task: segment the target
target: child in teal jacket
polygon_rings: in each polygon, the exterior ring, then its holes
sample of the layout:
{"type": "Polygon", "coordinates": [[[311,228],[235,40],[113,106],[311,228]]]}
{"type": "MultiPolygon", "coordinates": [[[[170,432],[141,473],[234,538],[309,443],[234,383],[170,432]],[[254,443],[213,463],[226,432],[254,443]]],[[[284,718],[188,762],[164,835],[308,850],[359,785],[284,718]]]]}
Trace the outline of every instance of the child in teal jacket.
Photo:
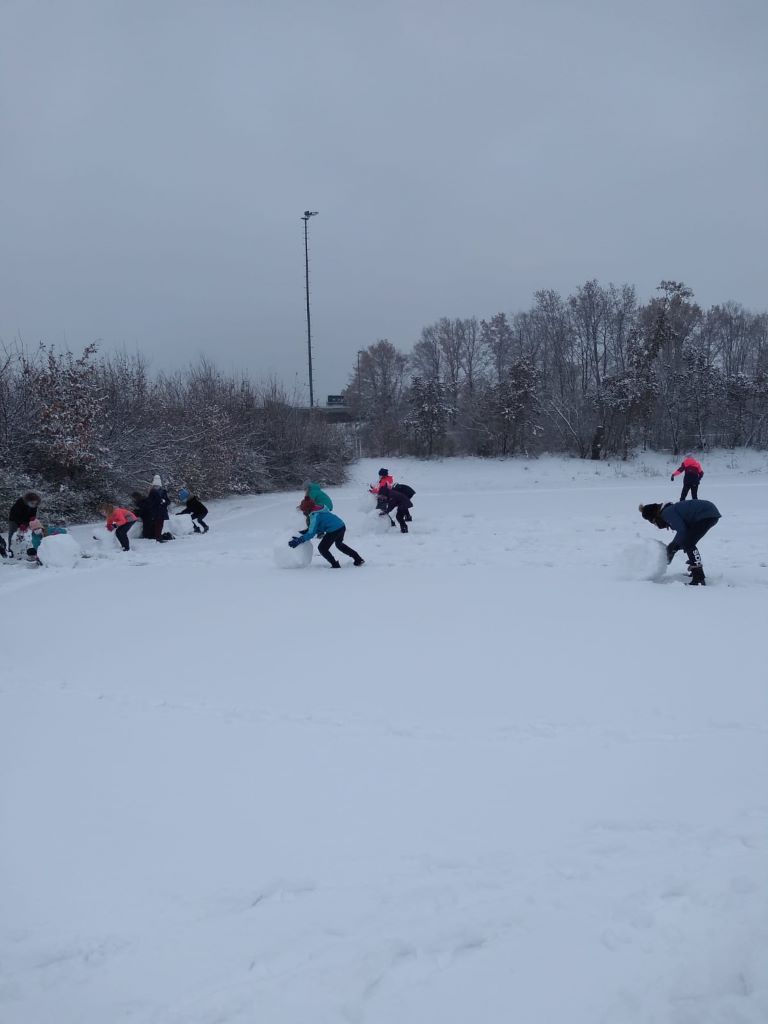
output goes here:
{"type": "Polygon", "coordinates": [[[318,536],[322,538],[318,546],[318,551],[330,564],[332,568],[340,568],[340,564],[330,553],[330,548],[334,545],[353,560],[355,566],[362,566],[365,562],[359,554],[344,543],[344,538],[346,526],[342,519],[325,508],[317,506],[309,515],[308,529],[301,534],[293,537],[288,543],[290,547],[296,547],[318,536]]]}
{"type": "Polygon", "coordinates": [[[303,482],[305,493],[316,505],[323,506],[331,512],[333,508],[333,503],[331,499],[320,487],[317,483],[307,480],[303,482]]]}

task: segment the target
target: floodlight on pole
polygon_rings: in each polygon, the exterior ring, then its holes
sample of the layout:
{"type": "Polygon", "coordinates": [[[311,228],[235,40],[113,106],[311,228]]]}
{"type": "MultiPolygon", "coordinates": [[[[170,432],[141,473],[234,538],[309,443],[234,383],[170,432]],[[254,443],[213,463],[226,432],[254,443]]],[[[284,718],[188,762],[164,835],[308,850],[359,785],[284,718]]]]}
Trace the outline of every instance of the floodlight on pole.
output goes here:
{"type": "Polygon", "coordinates": [[[310,298],[309,285],[308,242],[308,222],[311,217],[317,215],[319,211],[313,211],[305,210],[301,218],[304,223],[305,261],[306,318],[307,322],[308,371],[309,375],[309,388],[310,408],[314,407],[314,391],[312,357],[311,334],[310,298]]]}

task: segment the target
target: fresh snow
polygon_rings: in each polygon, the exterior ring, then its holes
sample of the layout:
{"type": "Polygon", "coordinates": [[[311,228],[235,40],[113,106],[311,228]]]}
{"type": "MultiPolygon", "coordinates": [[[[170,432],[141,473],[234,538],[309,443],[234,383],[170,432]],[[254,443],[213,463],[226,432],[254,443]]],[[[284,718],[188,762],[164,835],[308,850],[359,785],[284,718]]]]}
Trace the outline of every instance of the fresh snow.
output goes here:
{"type": "Polygon", "coordinates": [[[275,553],[301,525],[297,492],[211,502],[211,532],[162,545],[135,540],[124,555],[100,525],[71,531],[88,557],[72,568],[0,564],[4,633],[0,721],[0,1017],[3,1024],[509,1024],[764,1024],[768,1019],[768,729],[765,642],[768,603],[767,464],[763,454],[707,458],[701,496],[716,502],[724,518],[700,545],[710,587],[685,588],[682,556],[654,583],[661,535],[638,516],[637,503],[678,497],[672,462],[654,454],[616,465],[561,459],[421,462],[391,459],[358,463],[347,487],[329,489],[366,566],[332,571],[318,556],[299,573],[278,567],[275,553]],[[413,530],[403,537],[370,511],[365,487],[381,463],[416,489],[413,530]]]}

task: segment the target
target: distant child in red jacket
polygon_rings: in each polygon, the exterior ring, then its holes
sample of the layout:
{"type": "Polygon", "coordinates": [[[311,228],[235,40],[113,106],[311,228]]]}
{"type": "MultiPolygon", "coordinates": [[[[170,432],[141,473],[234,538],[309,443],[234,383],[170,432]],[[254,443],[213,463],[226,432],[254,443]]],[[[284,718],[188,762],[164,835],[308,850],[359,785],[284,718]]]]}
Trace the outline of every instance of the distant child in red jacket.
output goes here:
{"type": "Polygon", "coordinates": [[[684,502],[690,490],[693,500],[697,499],[698,489],[699,484],[704,474],[701,464],[689,454],[683,460],[680,466],[671,476],[671,480],[674,481],[675,477],[681,473],[684,473],[683,486],[680,500],[684,502]]]}
{"type": "Polygon", "coordinates": [[[129,510],[106,503],[100,509],[100,513],[106,517],[106,527],[109,532],[114,532],[124,552],[130,549],[128,534],[131,528],[137,520],[137,516],[129,510]]]}
{"type": "Polygon", "coordinates": [[[377,484],[370,486],[370,493],[378,495],[382,487],[389,489],[393,487],[394,483],[394,479],[388,472],[387,468],[380,468],[378,472],[379,480],[377,484]]]}

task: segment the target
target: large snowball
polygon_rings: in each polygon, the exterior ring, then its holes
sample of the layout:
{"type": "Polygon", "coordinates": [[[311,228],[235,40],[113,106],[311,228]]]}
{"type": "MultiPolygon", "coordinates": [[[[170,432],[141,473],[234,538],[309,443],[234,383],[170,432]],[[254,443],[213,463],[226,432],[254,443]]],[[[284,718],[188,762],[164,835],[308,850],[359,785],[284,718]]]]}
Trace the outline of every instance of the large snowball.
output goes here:
{"type": "Polygon", "coordinates": [[[313,547],[310,541],[301,544],[294,548],[288,546],[287,537],[276,542],[273,550],[275,563],[279,568],[293,569],[304,568],[310,565],[313,555],[313,547]]]}
{"type": "Polygon", "coordinates": [[[58,534],[43,538],[37,552],[39,560],[44,566],[51,567],[72,568],[77,564],[81,556],[81,548],[70,534],[58,534]]]}
{"type": "Polygon", "coordinates": [[[664,576],[667,568],[667,556],[666,547],[662,542],[648,539],[637,543],[628,547],[621,553],[618,571],[620,577],[626,579],[659,580],[664,576]]]}
{"type": "MultiPolygon", "coordinates": [[[[169,520],[164,525],[164,531],[170,532],[175,537],[184,536],[194,534],[194,526],[189,515],[178,515],[172,514],[169,520]]],[[[134,535],[140,539],[142,530],[140,522],[130,532],[129,537],[133,538],[134,535]]]]}
{"type": "Polygon", "coordinates": [[[377,500],[377,496],[368,492],[362,496],[358,506],[359,511],[364,512],[369,512],[376,507],[377,500]]]}
{"type": "MultiPolygon", "coordinates": [[[[120,545],[114,533],[108,531],[104,528],[96,527],[92,535],[93,545],[89,550],[89,554],[98,557],[109,557],[113,554],[115,550],[120,550],[120,545]]],[[[133,540],[132,535],[134,530],[139,531],[139,527],[135,526],[128,534],[129,540],[133,540]]]]}
{"type": "Polygon", "coordinates": [[[367,514],[364,520],[362,532],[380,534],[387,534],[392,528],[393,519],[386,515],[382,515],[375,508],[367,514]]]}

